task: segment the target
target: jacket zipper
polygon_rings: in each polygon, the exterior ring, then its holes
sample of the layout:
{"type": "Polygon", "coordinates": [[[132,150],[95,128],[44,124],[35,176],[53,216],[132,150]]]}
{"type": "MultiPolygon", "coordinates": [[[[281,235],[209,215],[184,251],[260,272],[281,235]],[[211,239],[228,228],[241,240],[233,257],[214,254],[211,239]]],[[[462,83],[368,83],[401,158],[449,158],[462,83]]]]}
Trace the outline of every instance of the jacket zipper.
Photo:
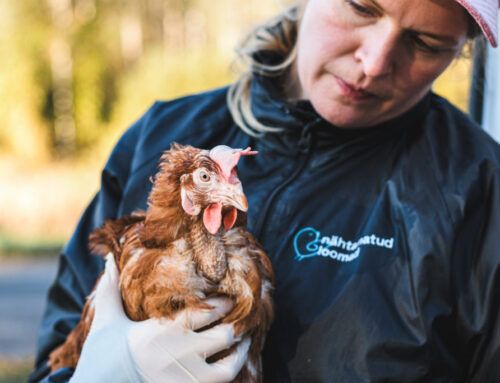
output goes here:
{"type": "Polygon", "coordinates": [[[263,208],[263,213],[256,227],[255,234],[257,238],[261,238],[268,219],[271,208],[272,208],[277,197],[283,190],[298,178],[298,177],[303,171],[307,165],[311,150],[312,144],[312,128],[321,120],[319,118],[306,125],[302,130],[298,145],[300,156],[300,163],[289,176],[285,178],[287,180],[276,187],[267,200],[263,208]]]}

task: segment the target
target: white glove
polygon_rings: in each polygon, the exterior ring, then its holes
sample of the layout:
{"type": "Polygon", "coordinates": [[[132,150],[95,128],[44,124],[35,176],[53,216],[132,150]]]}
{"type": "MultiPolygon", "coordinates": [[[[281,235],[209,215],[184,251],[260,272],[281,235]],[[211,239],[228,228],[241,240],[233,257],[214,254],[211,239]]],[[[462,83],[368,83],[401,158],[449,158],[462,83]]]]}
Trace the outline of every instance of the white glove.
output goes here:
{"type": "Polygon", "coordinates": [[[206,358],[231,346],[239,340],[234,338],[234,327],[228,324],[220,324],[202,332],[195,331],[225,316],[232,309],[232,302],[225,298],[212,298],[205,301],[215,308],[207,310],[200,309],[179,311],[173,320],[161,319],[150,319],[139,322],[130,321],[124,312],[118,285],[119,278],[113,256],[108,254],[105,271],[96,290],[95,301],[95,313],[89,334],[84,344],[78,364],[70,383],[98,383],[173,382],[177,383],[188,382],[228,382],[234,379],[247,359],[247,354],[250,343],[248,339],[242,341],[230,355],[212,364],[206,362],[206,358]]]}

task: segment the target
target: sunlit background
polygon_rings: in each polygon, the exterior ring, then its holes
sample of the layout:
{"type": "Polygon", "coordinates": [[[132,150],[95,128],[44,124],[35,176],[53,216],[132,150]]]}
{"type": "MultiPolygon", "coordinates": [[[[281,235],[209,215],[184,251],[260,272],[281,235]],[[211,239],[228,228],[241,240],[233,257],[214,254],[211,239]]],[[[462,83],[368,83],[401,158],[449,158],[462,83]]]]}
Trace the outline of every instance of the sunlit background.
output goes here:
{"type": "MultiPolygon", "coordinates": [[[[100,170],[118,137],[156,100],[163,100],[228,84],[238,76],[232,66],[233,50],[237,41],[250,26],[271,16],[291,1],[280,0],[47,0],[0,0],[0,260],[15,257],[36,257],[42,254],[55,254],[72,232],[82,211],[98,188],[100,170]]],[[[465,111],[467,106],[470,72],[470,59],[460,59],[437,82],[436,89],[465,111]]]]}

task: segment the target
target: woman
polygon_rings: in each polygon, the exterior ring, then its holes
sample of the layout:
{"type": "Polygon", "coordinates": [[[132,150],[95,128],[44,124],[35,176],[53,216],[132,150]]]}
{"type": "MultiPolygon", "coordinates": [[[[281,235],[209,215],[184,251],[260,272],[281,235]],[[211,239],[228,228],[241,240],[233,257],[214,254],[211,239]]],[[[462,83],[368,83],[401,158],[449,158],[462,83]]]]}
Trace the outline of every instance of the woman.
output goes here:
{"type": "MultiPolygon", "coordinates": [[[[101,189],[82,218],[75,233],[61,256],[58,276],[50,292],[48,309],[42,324],[37,365],[32,381],[66,381],[74,372],[64,368],[49,376],[45,363],[48,354],[77,322],[85,299],[102,267],[102,260],[87,254],[87,235],[106,218],[113,218],[146,207],[150,176],[155,173],[158,158],[172,141],[208,148],[220,144],[257,149],[261,154],[239,165],[240,176],[249,200],[249,228],[266,248],[276,272],[276,318],[265,345],[263,356],[265,382],[492,382],[500,380],[500,260],[496,244],[500,236],[500,148],[468,118],[430,90],[434,79],[458,56],[467,40],[482,32],[493,46],[497,45],[497,0],[306,0],[250,34],[241,46],[252,69],[231,87],[164,103],[156,103],[120,140],[103,172],[101,189]]],[[[191,328],[182,327],[186,321],[131,323],[124,318],[116,286],[113,265],[108,262],[103,286],[97,294],[107,303],[96,303],[97,330],[87,340],[73,381],[154,381],[230,381],[242,365],[247,345],[240,344],[234,353],[214,367],[203,359],[216,349],[236,343],[230,327],[215,326],[212,333],[190,331],[223,316],[232,306],[225,299],[214,302],[214,311],[179,314],[183,319],[190,315],[191,328]]]]}

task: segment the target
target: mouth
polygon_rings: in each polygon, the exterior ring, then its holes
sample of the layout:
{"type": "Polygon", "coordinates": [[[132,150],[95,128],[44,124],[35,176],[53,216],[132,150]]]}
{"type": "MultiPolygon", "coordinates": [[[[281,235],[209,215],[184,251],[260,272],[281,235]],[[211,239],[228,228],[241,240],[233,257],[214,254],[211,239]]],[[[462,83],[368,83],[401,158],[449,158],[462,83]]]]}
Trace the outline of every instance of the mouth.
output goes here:
{"type": "Polygon", "coordinates": [[[378,98],[377,94],[372,93],[361,87],[357,86],[342,79],[334,75],[334,77],[338,85],[343,96],[350,99],[357,101],[369,100],[371,99],[378,98]]]}

